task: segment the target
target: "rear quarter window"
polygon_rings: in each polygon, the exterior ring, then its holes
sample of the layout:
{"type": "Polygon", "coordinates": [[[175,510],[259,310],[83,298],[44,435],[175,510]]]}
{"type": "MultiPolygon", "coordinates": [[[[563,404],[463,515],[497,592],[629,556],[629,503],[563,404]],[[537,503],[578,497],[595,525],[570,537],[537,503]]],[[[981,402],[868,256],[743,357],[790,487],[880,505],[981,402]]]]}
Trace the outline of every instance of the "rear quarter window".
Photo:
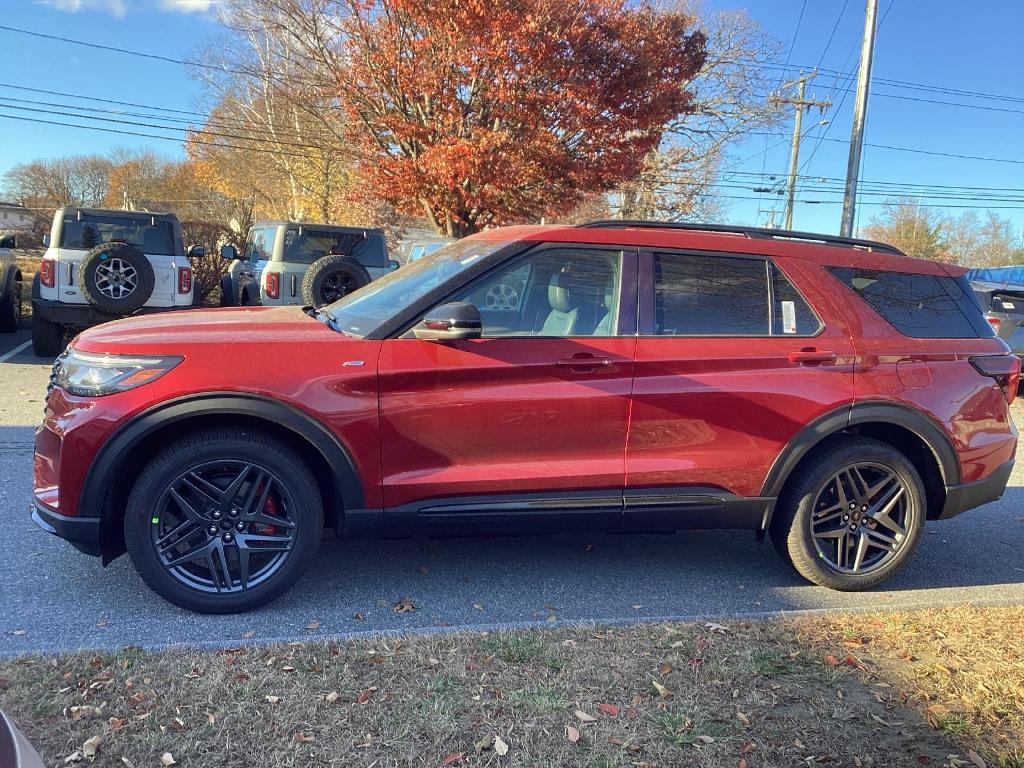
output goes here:
{"type": "Polygon", "coordinates": [[[914,338],[976,338],[992,334],[969,287],[952,277],[842,267],[830,269],[831,273],[852,290],[900,333],[914,338]]]}

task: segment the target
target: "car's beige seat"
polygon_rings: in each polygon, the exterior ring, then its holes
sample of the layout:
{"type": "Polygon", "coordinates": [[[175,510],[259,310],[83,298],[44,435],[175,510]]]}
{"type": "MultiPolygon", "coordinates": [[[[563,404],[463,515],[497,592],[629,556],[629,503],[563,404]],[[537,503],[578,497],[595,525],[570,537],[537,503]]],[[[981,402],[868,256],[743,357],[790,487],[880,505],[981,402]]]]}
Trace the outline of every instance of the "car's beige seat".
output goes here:
{"type": "Polygon", "coordinates": [[[587,336],[593,334],[598,322],[598,316],[602,309],[600,299],[601,289],[594,281],[594,277],[577,273],[571,266],[566,266],[551,276],[548,287],[548,302],[551,308],[541,328],[540,335],[551,336],[587,336]]]}

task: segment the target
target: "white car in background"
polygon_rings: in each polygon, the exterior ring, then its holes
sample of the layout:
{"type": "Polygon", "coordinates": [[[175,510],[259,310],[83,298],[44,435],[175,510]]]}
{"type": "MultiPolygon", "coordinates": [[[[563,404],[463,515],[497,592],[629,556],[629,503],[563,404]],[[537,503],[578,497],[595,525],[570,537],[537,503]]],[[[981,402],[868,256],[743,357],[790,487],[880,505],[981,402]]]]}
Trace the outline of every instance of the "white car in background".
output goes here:
{"type": "Polygon", "coordinates": [[[263,221],[250,227],[243,253],[239,255],[233,246],[223,246],[221,256],[232,261],[221,282],[221,306],[272,305],[300,305],[321,306],[335,301],[398,267],[398,262],[389,259],[384,232],[380,229],[349,227],[288,221],[263,221]]]}
{"type": "Polygon", "coordinates": [[[124,316],[193,307],[200,303],[201,289],[194,284],[190,258],[204,256],[203,246],[184,248],[180,221],[174,214],[75,207],[64,207],[56,210],[50,233],[43,241],[47,247],[32,286],[32,338],[34,353],[40,356],[54,356],[62,352],[67,333],[124,316]]]}

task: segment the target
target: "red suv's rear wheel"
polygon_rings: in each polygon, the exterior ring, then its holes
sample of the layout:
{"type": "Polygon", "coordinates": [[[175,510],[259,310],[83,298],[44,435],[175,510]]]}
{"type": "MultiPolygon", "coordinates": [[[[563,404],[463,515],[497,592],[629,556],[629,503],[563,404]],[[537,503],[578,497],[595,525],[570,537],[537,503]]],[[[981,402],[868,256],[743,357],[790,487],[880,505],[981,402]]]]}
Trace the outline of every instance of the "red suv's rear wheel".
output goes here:
{"type": "Polygon", "coordinates": [[[125,522],[126,545],[134,565],[148,585],[171,602],[196,611],[216,613],[243,611],[263,605],[283,593],[300,577],[317,550],[322,528],[322,507],[315,480],[302,461],[291,449],[264,435],[240,430],[215,430],[200,433],[174,444],[157,455],[140,476],[128,500],[125,522]]]}
{"type": "Polygon", "coordinates": [[[888,578],[903,565],[915,548],[922,532],[925,515],[925,494],[919,474],[906,457],[888,444],[866,438],[850,437],[838,441],[827,447],[800,469],[787,486],[774,515],[771,532],[774,543],[805,578],[817,584],[840,590],[858,590],[873,587],[888,578]]]}

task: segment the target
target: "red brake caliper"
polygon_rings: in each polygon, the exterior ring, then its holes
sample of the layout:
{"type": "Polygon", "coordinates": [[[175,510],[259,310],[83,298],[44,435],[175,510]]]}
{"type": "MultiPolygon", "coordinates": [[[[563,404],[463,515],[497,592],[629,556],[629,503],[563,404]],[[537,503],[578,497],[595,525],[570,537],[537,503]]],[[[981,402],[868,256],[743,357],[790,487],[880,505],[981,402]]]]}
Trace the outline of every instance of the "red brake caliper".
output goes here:
{"type": "MultiPolygon", "coordinates": [[[[275,516],[280,512],[272,495],[268,495],[263,510],[267,515],[275,516]]],[[[276,526],[272,525],[264,525],[261,532],[266,535],[272,535],[276,533],[276,526]]],[[[257,492],[261,494],[263,490],[261,486],[257,492]]]]}

